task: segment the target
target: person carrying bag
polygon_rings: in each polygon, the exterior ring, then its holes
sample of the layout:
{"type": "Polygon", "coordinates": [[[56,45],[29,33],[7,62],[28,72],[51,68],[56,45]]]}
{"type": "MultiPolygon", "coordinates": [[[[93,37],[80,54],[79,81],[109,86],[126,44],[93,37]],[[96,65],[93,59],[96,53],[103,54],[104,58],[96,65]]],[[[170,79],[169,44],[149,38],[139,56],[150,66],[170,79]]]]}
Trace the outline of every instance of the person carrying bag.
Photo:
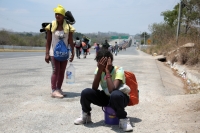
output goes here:
{"type": "Polygon", "coordinates": [[[51,62],[53,73],[52,71],[51,82],[51,87],[52,91],[51,96],[54,98],[63,98],[64,94],[61,88],[62,86],[65,71],[68,61],[72,62],[74,58],[74,52],[73,35],[74,31],[75,33],[75,28],[70,24],[68,24],[65,20],[65,12],[66,12],[63,6],[59,5],[55,8],[54,7],[55,17],[57,19],[50,24],[45,27],[46,32],[47,30],[47,34],[46,51],[45,60],[47,63],[51,62]]]}

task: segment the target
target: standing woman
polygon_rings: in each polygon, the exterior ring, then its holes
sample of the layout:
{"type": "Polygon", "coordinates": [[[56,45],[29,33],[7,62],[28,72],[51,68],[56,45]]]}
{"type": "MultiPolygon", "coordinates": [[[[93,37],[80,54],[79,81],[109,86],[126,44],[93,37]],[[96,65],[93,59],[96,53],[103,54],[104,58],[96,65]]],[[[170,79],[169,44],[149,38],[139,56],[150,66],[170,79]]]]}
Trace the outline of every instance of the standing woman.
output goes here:
{"type": "Polygon", "coordinates": [[[73,33],[75,30],[69,23],[68,25],[64,19],[65,13],[66,12],[63,6],[59,5],[55,8],[54,9],[56,21],[52,21],[52,25],[50,27],[50,24],[45,27],[47,34],[46,51],[45,60],[47,63],[51,62],[52,68],[51,85],[52,91],[51,96],[55,98],[63,98],[64,96],[63,92],[61,88],[63,82],[65,71],[67,64],[68,60],[63,61],[59,61],[54,58],[54,49],[59,40],[62,35],[62,37],[66,46],[71,49],[71,55],[69,55],[69,61],[72,62],[74,58],[74,50],[73,37],[73,33]]]}

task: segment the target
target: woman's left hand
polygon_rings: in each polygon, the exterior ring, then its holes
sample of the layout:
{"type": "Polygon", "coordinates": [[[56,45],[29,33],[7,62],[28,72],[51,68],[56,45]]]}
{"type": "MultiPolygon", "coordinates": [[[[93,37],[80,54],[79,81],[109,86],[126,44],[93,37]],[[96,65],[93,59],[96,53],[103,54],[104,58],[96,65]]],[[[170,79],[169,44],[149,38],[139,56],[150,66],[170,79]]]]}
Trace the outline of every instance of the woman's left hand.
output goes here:
{"type": "Polygon", "coordinates": [[[72,62],[74,58],[74,54],[72,54],[69,59],[70,62],[72,62]]]}

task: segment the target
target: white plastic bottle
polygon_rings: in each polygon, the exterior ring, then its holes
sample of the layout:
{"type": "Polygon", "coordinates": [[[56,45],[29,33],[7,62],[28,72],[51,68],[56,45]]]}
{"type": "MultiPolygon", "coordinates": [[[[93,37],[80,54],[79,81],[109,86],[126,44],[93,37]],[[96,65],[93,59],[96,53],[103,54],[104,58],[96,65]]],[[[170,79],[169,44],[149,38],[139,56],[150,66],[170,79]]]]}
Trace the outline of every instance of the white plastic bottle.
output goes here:
{"type": "Polygon", "coordinates": [[[71,62],[68,68],[67,66],[66,73],[66,83],[71,84],[73,84],[75,81],[75,69],[72,63],[71,62]]]}

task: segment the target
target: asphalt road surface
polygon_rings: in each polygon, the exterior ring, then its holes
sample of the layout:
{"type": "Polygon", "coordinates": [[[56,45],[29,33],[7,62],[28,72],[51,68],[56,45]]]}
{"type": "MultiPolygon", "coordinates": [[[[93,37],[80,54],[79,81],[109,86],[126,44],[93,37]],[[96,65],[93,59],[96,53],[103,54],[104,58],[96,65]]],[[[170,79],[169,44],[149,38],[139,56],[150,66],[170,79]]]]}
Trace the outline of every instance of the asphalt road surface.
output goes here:
{"type": "MultiPolygon", "coordinates": [[[[60,99],[51,98],[50,95],[51,89],[50,80],[52,69],[50,64],[45,63],[44,58],[44,53],[9,52],[7,53],[4,52],[0,53],[0,133],[65,133],[63,132],[72,133],[113,133],[124,132],[116,125],[106,125],[104,122],[104,114],[101,108],[94,105],[92,105],[92,119],[93,123],[82,125],[74,125],[73,122],[81,113],[80,98],[81,91],[85,88],[90,88],[92,83],[96,66],[95,57],[95,53],[92,49],[90,54],[85,60],[81,55],[81,59],[75,58],[73,62],[75,69],[75,84],[66,84],[64,79],[62,89],[67,95],[67,97],[60,99]]],[[[174,75],[170,68],[166,67],[163,63],[158,61],[153,57],[137,50],[135,47],[131,47],[124,51],[120,51],[116,57],[115,55],[113,65],[121,66],[126,70],[134,72],[138,82],[140,93],[140,103],[135,106],[131,106],[125,107],[133,127],[133,132],[138,133],[200,133],[200,113],[198,106],[200,103],[199,94],[190,95],[186,95],[184,90],[182,81],[174,75]]]]}

